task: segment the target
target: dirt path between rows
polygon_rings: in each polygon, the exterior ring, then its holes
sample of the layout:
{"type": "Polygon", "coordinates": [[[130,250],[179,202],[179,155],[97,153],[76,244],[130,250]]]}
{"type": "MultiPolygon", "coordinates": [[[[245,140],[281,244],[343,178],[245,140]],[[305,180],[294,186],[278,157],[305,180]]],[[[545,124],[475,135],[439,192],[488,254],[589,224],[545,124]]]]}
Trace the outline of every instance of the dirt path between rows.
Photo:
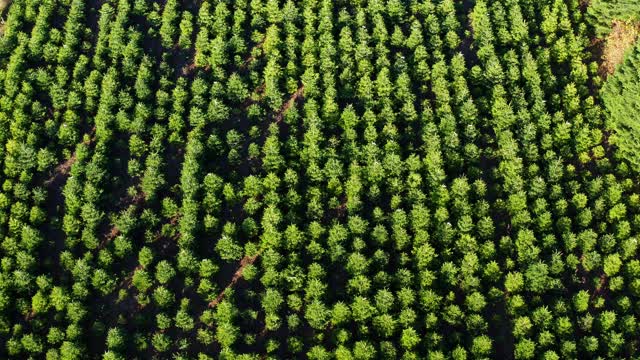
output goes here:
{"type": "MultiPolygon", "coordinates": [[[[45,187],[50,187],[59,183],[64,177],[68,176],[72,167],[77,160],[77,154],[74,152],[67,160],[60,164],[56,166],[52,174],[44,183],[45,187]]],[[[94,127],[89,134],[90,138],[83,141],[85,145],[89,146],[95,142],[95,133],[96,129],[94,127]]]]}
{"type": "Polygon", "coordinates": [[[244,269],[249,265],[254,263],[260,255],[260,251],[256,255],[252,256],[246,256],[240,261],[240,265],[234,274],[234,275],[230,282],[219,294],[216,298],[208,304],[208,308],[212,308],[216,306],[222,301],[227,290],[234,286],[243,276],[244,269]]]}
{"type": "Polygon", "coordinates": [[[304,90],[304,85],[301,85],[294,94],[292,94],[288,101],[284,103],[275,116],[275,121],[276,123],[280,123],[282,121],[285,114],[299,99],[303,98],[304,90]]]}

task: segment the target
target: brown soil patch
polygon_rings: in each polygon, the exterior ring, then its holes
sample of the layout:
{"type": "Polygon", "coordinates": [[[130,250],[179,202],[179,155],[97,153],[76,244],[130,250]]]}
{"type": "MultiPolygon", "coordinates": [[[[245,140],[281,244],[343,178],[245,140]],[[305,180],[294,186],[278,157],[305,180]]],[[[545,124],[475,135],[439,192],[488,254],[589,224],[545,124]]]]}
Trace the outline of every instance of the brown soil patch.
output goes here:
{"type": "Polygon", "coordinates": [[[0,0],[0,36],[4,35],[5,31],[5,25],[6,27],[4,13],[7,8],[8,8],[12,1],[13,0],[0,0]]]}
{"type": "Polygon", "coordinates": [[[0,0],[0,12],[3,12],[12,2],[12,0],[0,0]]]}
{"type": "MultiPolygon", "coordinates": [[[[71,168],[77,159],[75,151],[70,157],[70,158],[55,167],[53,174],[43,183],[47,187],[52,187],[52,185],[57,185],[59,181],[67,176],[70,172],[71,168]]],[[[86,145],[91,145],[95,140],[95,125],[91,131],[89,135],[92,137],[87,140],[86,137],[83,143],[86,145]]]]}
{"type": "Polygon", "coordinates": [[[579,3],[580,8],[583,12],[586,11],[590,4],[591,0],[580,0],[579,3]]]}
{"type": "Polygon", "coordinates": [[[625,55],[630,48],[634,45],[640,34],[640,23],[615,20],[613,23],[611,32],[604,41],[602,51],[602,62],[600,68],[601,75],[606,78],[609,75],[613,74],[618,66],[624,61],[625,55]]]}
{"type": "Polygon", "coordinates": [[[246,256],[240,261],[240,265],[229,284],[225,287],[215,299],[209,303],[208,307],[212,308],[218,305],[222,300],[227,290],[234,286],[243,276],[243,272],[246,267],[247,266],[254,263],[260,255],[260,252],[253,256],[246,256]]]}
{"type": "MultiPolygon", "coordinates": [[[[143,193],[139,192],[139,193],[132,197],[129,196],[125,198],[120,200],[121,206],[126,207],[130,205],[134,205],[138,207],[142,205],[145,201],[145,197],[143,193]]],[[[120,235],[120,231],[115,225],[111,227],[109,231],[99,245],[98,250],[102,250],[118,236],[120,235]]]]}
{"type": "Polygon", "coordinates": [[[182,68],[182,75],[186,77],[193,73],[197,68],[197,67],[194,61],[193,63],[191,63],[182,68]]]}
{"type": "Polygon", "coordinates": [[[56,183],[60,179],[67,176],[69,173],[71,168],[76,161],[77,158],[74,152],[71,157],[64,162],[60,164],[54,169],[54,173],[50,178],[45,181],[45,186],[49,186],[56,183]]]}
{"type": "Polygon", "coordinates": [[[244,69],[248,68],[250,64],[254,62],[256,59],[256,55],[254,55],[255,51],[258,49],[262,49],[264,43],[264,39],[261,41],[252,48],[250,52],[248,57],[245,58],[241,68],[244,69]]]}
{"type": "Polygon", "coordinates": [[[286,111],[294,105],[297,101],[303,97],[304,91],[304,86],[300,86],[298,89],[282,107],[280,108],[275,117],[275,122],[279,124],[282,120],[286,111]]]}
{"type": "Polygon", "coordinates": [[[98,246],[98,250],[102,250],[103,249],[110,243],[119,235],[120,235],[120,230],[115,226],[113,226],[105,236],[98,246]]]}

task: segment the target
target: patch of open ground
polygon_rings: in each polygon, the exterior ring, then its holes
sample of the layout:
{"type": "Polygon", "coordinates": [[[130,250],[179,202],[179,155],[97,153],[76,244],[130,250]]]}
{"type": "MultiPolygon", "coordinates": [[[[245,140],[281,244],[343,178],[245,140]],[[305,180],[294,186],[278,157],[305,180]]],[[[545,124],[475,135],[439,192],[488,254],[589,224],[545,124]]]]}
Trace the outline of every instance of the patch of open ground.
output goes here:
{"type": "Polygon", "coordinates": [[[260,252],[252,256],[246,256],[240,261],[240,265],[234,274],[233,277],[229,283],[219,294],[216,298],[208,304],[208,308],[213,308],[217,306],[223,299],[227,290],[233,287],[243,276],[243,272],[245,268],[249,265],[254,263],[260,255],[260,252]]]}
{"type": "Polygon", "coordinates": [[[4,11],[7,7],[11,4],[12,0],[0,0],[0,12],[4,11]]]}
{"type": "Polygon", "coordinates": [[[5,11],[9,6],[11,4],[12,0],[0,0],[0,35],[1,37],[4,33],[5,21],[5,17],[4,15],[5,11]]]}
{"type": "Polygon", "coordinates": [[[603,77],[613,74],[618,66],[624,61],[625,55],[633,46],[638,39],[640,34],[640,23],[616,20],[612,23],[612,30],[602,44],[602,62],[600,68],[600,72],[603,77]]]}

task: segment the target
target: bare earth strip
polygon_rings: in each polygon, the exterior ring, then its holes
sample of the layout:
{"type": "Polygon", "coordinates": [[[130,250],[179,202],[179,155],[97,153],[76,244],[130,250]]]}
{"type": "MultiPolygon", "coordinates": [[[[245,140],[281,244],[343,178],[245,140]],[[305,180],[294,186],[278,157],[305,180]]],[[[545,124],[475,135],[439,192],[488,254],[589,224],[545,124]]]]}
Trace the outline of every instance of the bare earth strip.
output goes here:
{"type": "Polygon", "coordinates": [[[600,70],[602,76],[605,77],[614,73],[618,65],[623,63],[627,51],[633,47],[640,34],[640,24],[638,23],[615,20],[612,26],[612,30],[604,41],[602,55],[602,62],[600,70]]]}
{"type": "MultiPolygon", "coordinates": [[[[53,185],[57,184],[58,181],[65,177],[69,175],[71,168],[76,161],[77,157],[75,151],[67,160],[60,164],[56,166],[52,175],[44,183],[45,187],[50,187],[53,185]]],[[[91,145],[95,140],[95,126],[89,134],[90,138],[83,141],[84,145],[91,145]]]]}
{"type": "Polygon", "coordinates": [[[290,98],[279,110],[275,117],[275,121],[276,123],[280,123],[284,117],[284,116],[288,109],[292,107],[295,103],[297,101],[303,97],[304,91],[304,85],[303,85],[298,88],[298,89],[290,98]]]}
{"type": "Polygon", "coordinates": [[[12,1],[10,0],[0,0],[0,12],[2,12],[10,5],[12,1]]]}
{"type": "Polygon", "coordinates": [[[7,8],[11,5],[12,1],[13,0],[0,0],[0,36],[4,35],[5,18],[3,14],[7,8]]]}
{"type": "Polygon", "coordinates": [[[234,286],[243,276],[243,272],[245,268],[249,265],[254,263],[260,255],[260,253],[255,254],[257,255],[251,256],[246,256],[240,261],[240,265],[229,284],[225,287],[215,299],[209,303],[208,307],[212,308],[218,305],[222,300],[227,290],[234,286]]]}

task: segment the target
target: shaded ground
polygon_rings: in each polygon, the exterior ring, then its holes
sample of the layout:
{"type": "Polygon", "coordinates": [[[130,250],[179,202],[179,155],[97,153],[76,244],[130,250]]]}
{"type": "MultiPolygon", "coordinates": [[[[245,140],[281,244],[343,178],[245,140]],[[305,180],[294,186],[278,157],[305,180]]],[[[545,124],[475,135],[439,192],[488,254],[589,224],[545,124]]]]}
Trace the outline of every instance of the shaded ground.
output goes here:
{"type": "Polygon", "coordinates": [[[75,152],[67,160],[60,164],[56,166],[51,177],[45,181],[44,185],[48,187],[55,188],[60,187],[60,182],[66,178],[70,171],[72,166],[76,162],[77,158],[75,152]]]}
{"type": "MultiPolygon", "coordinates": [[[[61,182],[68,176],[72,166],[76,162],[77,158],[75,151],[67,160],[60,164],[56,166],[52,174],[44,183],[45,186],[54,189],[61,188],[61,182]]],[[[84,145],[91,145],[95,140],[95,127],[93,127],[89,135],[90,137],[89,139],[84,141],[84,145]]]]}

